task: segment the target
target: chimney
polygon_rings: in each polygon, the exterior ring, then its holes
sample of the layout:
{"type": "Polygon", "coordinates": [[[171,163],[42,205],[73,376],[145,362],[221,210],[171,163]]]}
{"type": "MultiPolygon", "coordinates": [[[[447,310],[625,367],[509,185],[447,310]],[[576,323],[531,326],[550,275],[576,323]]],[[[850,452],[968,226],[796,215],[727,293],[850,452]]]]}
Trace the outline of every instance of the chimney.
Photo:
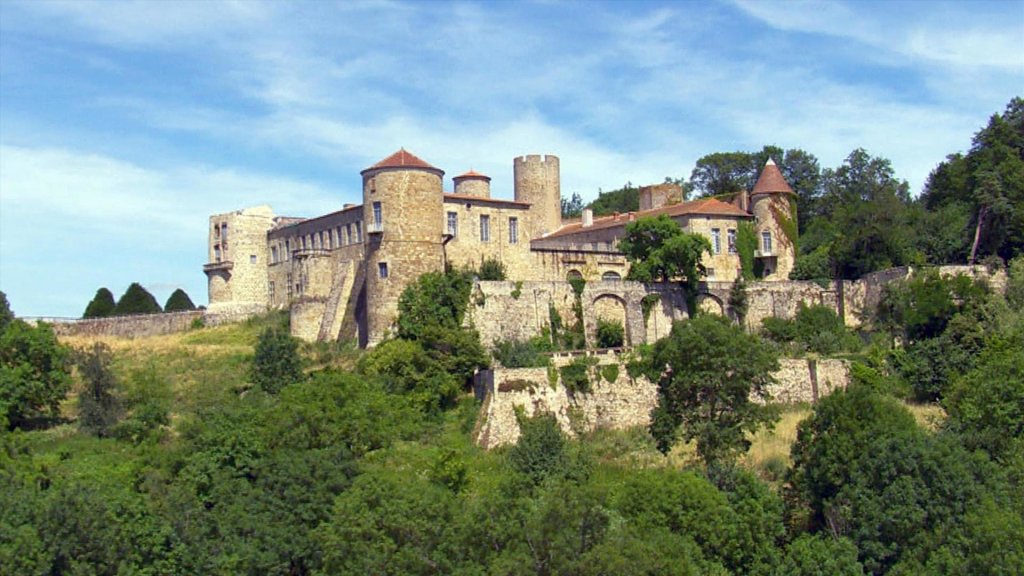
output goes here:
{"type": "Polygon", "coordinates": [[[586,228],[593,226],[593,211],[589,208],[585,208],[582,212],[582,227],[586,228]]]}

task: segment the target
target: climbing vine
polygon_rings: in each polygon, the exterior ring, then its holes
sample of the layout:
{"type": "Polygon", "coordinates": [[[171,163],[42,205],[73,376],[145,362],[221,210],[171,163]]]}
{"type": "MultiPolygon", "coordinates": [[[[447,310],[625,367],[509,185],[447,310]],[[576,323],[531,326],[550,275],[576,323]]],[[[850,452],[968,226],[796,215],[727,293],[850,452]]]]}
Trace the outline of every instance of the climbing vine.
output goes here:
{"type": "Polygon", "coordinates": [[[749,222],[740,222],[737,228],[736,248],[741,262],[741,268],[742,276],[747,280],[753,280],[756,278],[755,269],[755,253],[758,241],[755,226],[749,222]]]}
{"type": "Polygon", "coordinates": [[[659,302],[661,298],[660,294],[647,294],[641,300],[641,307],[643,316],[644,326],[648,325],[649,318],[655,304],[659,302]]]}
{"type": "Polygon", "coordinates": [[[783,197],[778,201],[774,201],[769,205],[773,216],[778,223],[781,230],[789,246],[796,250],[798,238],[798,231],[796,205],[787,198],[783,197]],[[779,206],[779,202],[784,202],[788,208],[788,213],[783,207],[779,206]]]}

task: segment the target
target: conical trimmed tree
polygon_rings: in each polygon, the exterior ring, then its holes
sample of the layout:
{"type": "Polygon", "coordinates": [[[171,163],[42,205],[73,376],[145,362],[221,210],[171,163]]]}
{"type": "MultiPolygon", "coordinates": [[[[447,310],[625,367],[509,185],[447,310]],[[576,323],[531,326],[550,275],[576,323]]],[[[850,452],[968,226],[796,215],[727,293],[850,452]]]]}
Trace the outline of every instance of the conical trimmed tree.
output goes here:
{"type": "Polygon", "coordinates": [[[83,318],[97,318],[106,317],[112,315],[116,306],[113,294],[105,287],[101,287],[96,293],[93,299],[89,303],[83,314],[83,318]]]}
{"type": "Polygon", "coordinates": [[[179,288],[172,293],[164,305],[164,311],[166,312],[189,311],[194,310],[197,308],[185,291],[179,288]]]}
{"type": "Polygon", "coordinates": [[[118,301],[114,310],[114,315],[150,314],[162,312],[161,307],[152,295],[138,283],[132,283],[118,301]]]}

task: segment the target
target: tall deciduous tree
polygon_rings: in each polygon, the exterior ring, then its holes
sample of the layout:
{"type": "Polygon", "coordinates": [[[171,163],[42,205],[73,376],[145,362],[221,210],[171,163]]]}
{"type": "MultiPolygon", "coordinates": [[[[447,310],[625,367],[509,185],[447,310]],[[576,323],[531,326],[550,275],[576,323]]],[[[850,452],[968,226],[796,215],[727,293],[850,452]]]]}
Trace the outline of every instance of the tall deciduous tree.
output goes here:
{"type": "Polygon", "coordinates": [[[123,406],[116,393],[118,382],[111,368],[112,355],[109,347],[101,343],[95,343],[92,348],[78,353],[77,363],[80,373],[84,380],[84,386],[78,397],[79,427],[100,437],[108,436],[114,426],[122,416],[123,406]]]}
{"type": "Polygon", "coordinates": [[[755,401],[752,397],[765,400],[769,397],[768,387],[773,381],[772,373],[778,369],[778,355],[770,345],[720,316],[704,315],[693,319],[675,323],[669,335],[655,343],[642,362],[647,376],[658,385],[658,405],[652,413],[651,431],[661,452],[667,453],[675,442],[680,429],[685,441],[696,440],[698,454],[708,464],[725,461],[749,448],[748,434],[765,425],[771,425],[777,418],[777,412],[770,407],[755,401]]]}
{"type": "Polygon", "coordinates": [[[287,386],[303,379],[303,375],[297,341],[286,332],[272,328],[268,328],[261,333],[255,349],[255,355],[252,368],[252,378],[254,383],[268,393],[275,394],[287,386]]]}

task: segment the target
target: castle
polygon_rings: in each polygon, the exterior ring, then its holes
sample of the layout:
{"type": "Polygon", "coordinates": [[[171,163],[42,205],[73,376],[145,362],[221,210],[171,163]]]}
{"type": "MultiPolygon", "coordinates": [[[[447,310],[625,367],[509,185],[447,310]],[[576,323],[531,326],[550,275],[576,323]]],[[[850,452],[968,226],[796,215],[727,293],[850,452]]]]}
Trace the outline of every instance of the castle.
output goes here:
{"type": "Polygon", "coordinates": [[[556,156],[526,155],[514,159],[514,199],[491,198],[490,178],[471,170],[452,179],[453,191],[444,191],[444,172],[403,149],[362,171],[362,205],[345,204],[340,211],[309,219],[276,216],[268,205],[210,216],[209,262],[202,267],[208,278],[209,313],[237,316],[290,307],[293,334],[307,340],[357,339],[361,346],[371,346],[390,335],[397,315],[399,297],[406,286],[422,274],[452,266],[478,266],[485,259],[497,259],[505,265],[509,279],[522,282],[563,282],[572,276],[605,283],[625,279],[630,264],[615,247],[627,224],[640,217],[667,214],[687,231],[706,235],[712,244],[712,254],[704,256],[708,282],[733,282],[741,267],[735,239],[740,222],[753,222],[758,239],[757,262],[765,281],[786,280],[794,263],[795,196],[776,165],[769,160],[752,191],[741,191],[727,201],[711,198],[683,202],[679,185],[663,184],[640,188],[640,211],[595,218],[587,209],[579,220],[562,221],[559,161],[556,156]]]}

